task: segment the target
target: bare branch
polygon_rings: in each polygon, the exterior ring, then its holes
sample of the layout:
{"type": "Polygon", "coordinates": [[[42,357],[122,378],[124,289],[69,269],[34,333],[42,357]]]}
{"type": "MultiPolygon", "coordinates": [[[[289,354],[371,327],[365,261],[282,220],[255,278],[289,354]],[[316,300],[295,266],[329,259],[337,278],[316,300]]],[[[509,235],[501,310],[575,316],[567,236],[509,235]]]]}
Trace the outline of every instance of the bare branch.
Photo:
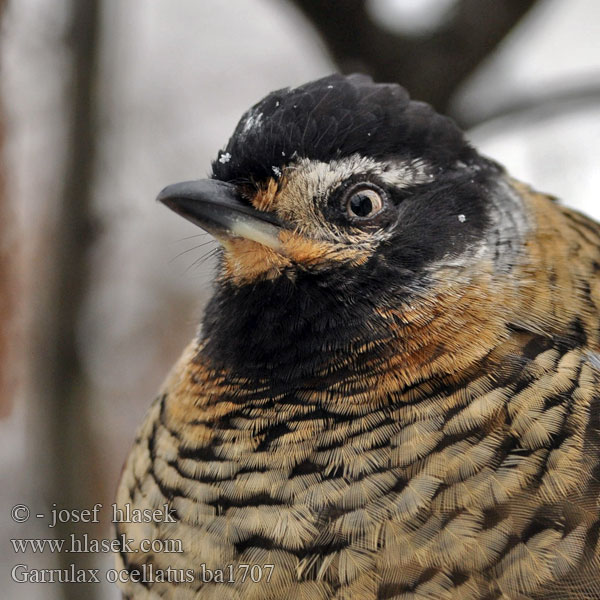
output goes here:
{"type": "Polygon", "coordinates": [[[449,21],[432,34],[421,37],[404,36],[381,28],[370,19],[365,0],[346,0],[342,3],[329,0],[293,0],[321,35],[333,58],[343,72],[362,71],[370,74],[378,81],[397,81],[407,88],[413,97],[426,101],[442,112],[447,111],[451,96],[458,86],[490,53],[522,17],[536,4],[536,0],[461,0],[449,21]]]}

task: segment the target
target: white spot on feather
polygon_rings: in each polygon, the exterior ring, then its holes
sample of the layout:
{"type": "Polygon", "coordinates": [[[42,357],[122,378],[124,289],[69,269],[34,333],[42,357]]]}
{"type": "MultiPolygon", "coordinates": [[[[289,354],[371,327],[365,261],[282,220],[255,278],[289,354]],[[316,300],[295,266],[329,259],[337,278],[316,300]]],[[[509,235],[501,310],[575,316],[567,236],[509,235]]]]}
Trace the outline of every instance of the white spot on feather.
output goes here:
{"type": "Polygon", "coordinates": [[[464,214],[460,214],[459,216],[458,214],[458,220],[462,223],[466,222],[466,216],[464,214]]]}
{"type": "Polygon", "coordinates": [[[262,125],[262,121],[263,115],[262,111],[261,113],[249,115],[244,125],[243,133],[247,133],[253,129],[259,129],[262,125]]]}
{"type": "Polygon", "coordinates": [[[220,156],[218,160],[221,164],[225,164],[229,162],[231,159],[231,154],[227,152],[225,152],[220,156]]]}
{"type": "Polygon", "coordinates": [[[600,370],[600,354],[596,352],[591,351],[587,351],[589,352],[586,352],[588,360],[593,367],[600,370]]]}

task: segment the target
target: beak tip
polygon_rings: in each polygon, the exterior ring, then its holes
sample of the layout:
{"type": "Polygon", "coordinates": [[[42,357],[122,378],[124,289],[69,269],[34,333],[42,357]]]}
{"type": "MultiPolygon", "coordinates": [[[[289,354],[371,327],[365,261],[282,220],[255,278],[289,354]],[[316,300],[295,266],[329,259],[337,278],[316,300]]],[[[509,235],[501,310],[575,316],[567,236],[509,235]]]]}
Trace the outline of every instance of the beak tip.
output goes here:
{"type": "Polygon", "coordinates": [[[160,191],[156,197],[156,201],[161,203],[165,205],[170,208],[172,208],[174,199],[173,188],[173,184],[165,187],[160,191]]]}

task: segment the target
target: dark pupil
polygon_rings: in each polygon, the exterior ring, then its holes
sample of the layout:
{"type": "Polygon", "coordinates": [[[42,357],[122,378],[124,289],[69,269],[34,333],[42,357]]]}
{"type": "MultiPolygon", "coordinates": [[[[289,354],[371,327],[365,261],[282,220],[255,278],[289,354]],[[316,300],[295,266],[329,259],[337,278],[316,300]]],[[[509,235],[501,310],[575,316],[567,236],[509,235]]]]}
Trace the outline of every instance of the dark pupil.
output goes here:
{"type": "Polygon", "coordinates": [[[351,210],[356,216],[363,217],[368,216],[372,212],[373,208],[372,202],[370,198],[366,194],[357,193],[352,196],[350,200],[350,206],[351,210]]]}

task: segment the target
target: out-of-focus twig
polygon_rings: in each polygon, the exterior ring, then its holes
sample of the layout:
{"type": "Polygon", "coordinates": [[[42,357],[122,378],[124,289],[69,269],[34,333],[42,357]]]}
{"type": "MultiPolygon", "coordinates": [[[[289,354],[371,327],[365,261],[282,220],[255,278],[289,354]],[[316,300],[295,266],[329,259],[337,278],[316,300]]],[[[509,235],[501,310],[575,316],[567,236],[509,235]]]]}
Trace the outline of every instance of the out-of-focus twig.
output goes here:
{"type": "Polygon", "coordinates": [[[320,33],[333,58],[343,72],[362,71],[370,74],[379,81],[397,81],[407,88],[413,97],[431,103],[438,111],[447,112],[452,95],[459,85],[491,52],[522,17],[536,4],[536,0],[460,0],[448,21],[434,32],[421,36],[409,36],[383,29],[370,18],[366,0],[345,0],[341,3],[330,0],[292,0],[320,33]]]}
{"type": "Polygon", "coordinates": [[[545,90],[543,96],[522,94],[513,98],[499,107],[482,107],[479,113],[473,118],[472,114],[461,114],[461,121],[465,122],[467,126],[473,126],[497,119],[509,117],[514,119],[523,118],[531,118],[534,113],[539,117],[545,116],[567,111],[575,112],[580,107],[596,107],[600,105],[600,85],[592,81],[577,85],[570,89],[545,90]]]}

